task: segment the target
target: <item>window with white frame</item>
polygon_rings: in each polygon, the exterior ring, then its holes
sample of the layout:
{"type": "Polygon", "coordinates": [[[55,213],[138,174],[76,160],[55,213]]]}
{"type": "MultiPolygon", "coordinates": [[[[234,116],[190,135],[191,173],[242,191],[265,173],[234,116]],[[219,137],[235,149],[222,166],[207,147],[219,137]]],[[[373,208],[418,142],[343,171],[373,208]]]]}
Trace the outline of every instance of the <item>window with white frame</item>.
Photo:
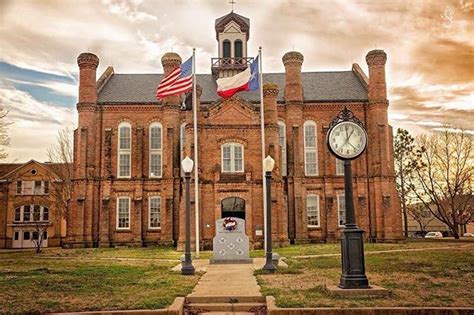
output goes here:
{"type": "Polygon", "coordinates": [[[279,143],[281,150],[281,172],[282,176],[287,176],[287,160],[286,139],[286,127],[284,122],[283,121],[279,121],[278,123],[278,127],[279,143]]]}
{"type": "Polygon", "coordinates": [[[244,149],[242,144],[236,143],[227,143],[222,145],[221,151],[222,165],[222,172],[244,172],[244,149]]]}
{"type": "Polygon", "coordinates": [[[336,158],[336,175],[344,175],[344,160],[341,160],[336,158]]]}
{"type": "Polygon", "coordinates": [[[304,143],[305,165],[305,176],[314,176],[318,174],[317,148],[317,142],[316,123],[313,121],[306,121],[304,124],[304,143]]]}
{"type": "Polygon", "coordinates": [[[152,229],[159,229],[160,227],[161,198],[159,197],[150,197],[149,200],[149,228],[152,229]]]}
{"type": "Polygon", "coordinates": [[[45,206],[35,205],[23,205],[16,208],[14,214],[14,222],[34,222],[49,221],[49,208],[45,206]]]}
{"type": "Polygon", "coordinates": [[[16,184],[16,194],[21,195],[44,195],[49,193],[49,181],[17,181],[16,184]]]}
{"type": "Polygon", "coordinates": [[[308,227],[319,227],[320,225],[320,221],[319,200],[319,195],[309,194],[311,195],[307,195],[306,200],[307,217],[308,223],[308,227]]]}
{"type": "Polygon", "coordinates": [[[345,199],[345,195],[343,194],[338,194],[337,196],[338,214],[338,225],[340,226],[344,226],[346,223],[346,214],[345,199]]]}
{"type": "Polygon", "coordinates": [[[118,197],[117,200],[117,229],[129,229],[130,227],[130,198],[128,197],[118,197]]]}
{"type": "Polygon", "coordinates": [[[118,178],[126,178],[131,177],[131,125],[128,123],[122,123],[119,125],[118,142],[118,178]]]}
{"type": "Polygon", "coordinates": [[[150,177],[162,177],[162,128],[161,124],[157,123],[153,123],[150,127],[149,132],[150,144],[150,148],[149,152],[150,156],[150,177]]]}

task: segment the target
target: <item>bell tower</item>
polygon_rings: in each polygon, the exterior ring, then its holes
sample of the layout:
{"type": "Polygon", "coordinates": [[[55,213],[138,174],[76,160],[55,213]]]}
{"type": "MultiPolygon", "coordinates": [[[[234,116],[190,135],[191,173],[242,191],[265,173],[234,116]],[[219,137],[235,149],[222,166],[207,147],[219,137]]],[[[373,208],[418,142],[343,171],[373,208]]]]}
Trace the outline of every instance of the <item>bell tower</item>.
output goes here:
{"type": "Polygon", "coordinates": [[[253,59],[247,57],[247,44],[249,37],[250,20],[247,18],[233,12],[230,13],[215,20],[215,25],[216,37],[218,44],[218,58],[212,58],[212,73],[216,78],[229,77],[241,72],[249,66],[253,59]]]}

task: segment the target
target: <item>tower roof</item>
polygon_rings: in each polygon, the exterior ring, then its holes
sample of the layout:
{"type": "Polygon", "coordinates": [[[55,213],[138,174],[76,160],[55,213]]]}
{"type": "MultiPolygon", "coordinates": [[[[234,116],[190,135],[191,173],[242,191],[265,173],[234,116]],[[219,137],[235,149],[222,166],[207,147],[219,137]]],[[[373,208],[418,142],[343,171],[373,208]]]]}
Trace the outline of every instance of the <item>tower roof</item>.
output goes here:
{"type": "Polygon", "coordinates": [[[215,27],[216,33],[218,33],[223,32],[225,27],[229,22],[233,21],[239,25],[242,31],[246,33],[247,35],[247,41],[249,37],[250,19],[231,11],[229,14],[223,16],[216,19],[215,22],[215,27]]]}

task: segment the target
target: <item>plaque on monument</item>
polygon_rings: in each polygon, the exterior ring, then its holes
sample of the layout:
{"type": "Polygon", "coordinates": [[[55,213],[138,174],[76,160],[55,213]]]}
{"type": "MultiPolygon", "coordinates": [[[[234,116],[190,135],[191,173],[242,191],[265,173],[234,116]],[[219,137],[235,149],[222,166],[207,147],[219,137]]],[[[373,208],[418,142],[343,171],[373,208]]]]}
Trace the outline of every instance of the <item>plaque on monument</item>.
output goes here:
{"type": "Polygon", "coordinates": [[[249,239],[245,232],[245,220],[237,218],[229,217],[217,220],[216,221],[216,235],[213,240],[213,258],[210,259],[211,264],[222,263],[252,263],[252,260],[249,256],[249,239]]]}

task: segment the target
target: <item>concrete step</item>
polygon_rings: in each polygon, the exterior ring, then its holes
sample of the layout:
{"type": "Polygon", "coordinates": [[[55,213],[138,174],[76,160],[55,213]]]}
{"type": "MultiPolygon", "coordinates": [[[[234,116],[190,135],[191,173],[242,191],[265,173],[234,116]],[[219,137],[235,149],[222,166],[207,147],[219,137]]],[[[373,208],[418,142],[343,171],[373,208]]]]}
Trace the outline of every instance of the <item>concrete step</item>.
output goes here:
{"type": "Polygon", "coordinates": [[[236,296],[232,297],[226,296],[187,296],[186,299],[189,303],[256,303],[266,303],[265,297],[261,296],[236,296]]]}
{"type": "Polygon", "coordinates": [[[221,312],[248,312],[255,309],[259,309],[264,308],[266,304],[253,302],[253,303],[250,302],[246,303],[234,303],[236,304],[228,303],[191,303],[188,307],[193,310],[195,310],[200,314],[208,312],[220,311],[221,312]]]}

